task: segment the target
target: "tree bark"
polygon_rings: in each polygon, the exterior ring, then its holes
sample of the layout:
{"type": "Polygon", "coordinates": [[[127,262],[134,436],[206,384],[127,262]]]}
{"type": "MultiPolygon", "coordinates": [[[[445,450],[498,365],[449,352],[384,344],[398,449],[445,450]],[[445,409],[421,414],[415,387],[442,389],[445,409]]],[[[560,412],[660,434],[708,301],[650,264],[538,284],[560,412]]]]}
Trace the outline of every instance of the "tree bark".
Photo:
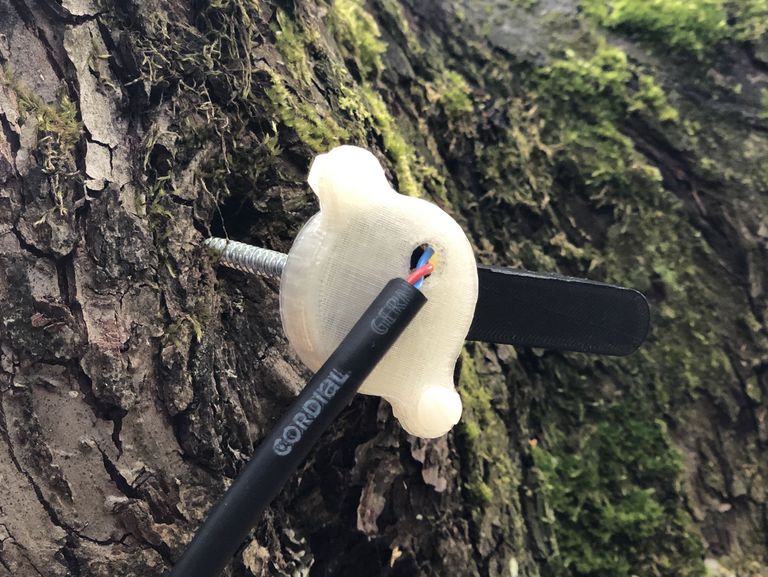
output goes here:
{"type": "Polygon", "coordinates": [[[768,41],[759,28],[761,3],[728,6],[728,24],[702,49],[684,20],[673,23],[687,36],[604,19],[571,0],[512,2],[345,0],[307,2],[239,0],[0,0],[0,542],[0,576],[156,576],[171,566],[217,499],[309,376],[288,346],[279,321],[277,284],[219,268],[200,243],[212,233],[284,251],[317,206],[304,181],[312,155],[343,142],[373,149],[398,189],[436,202],[463,224],[482,262],[556,271],[636,286],[648,294],[655,315],[649,342],[637,355],[619,360],[499,346],[469,344],[456,370],[465,409],[463,422],[448,437],[426,442],[404,434],[384,402],[359,396],[273,505],[228,570],[230,575],[388,576],[689,575],[765,575],[768,562],[766,276],[768,159],[768,41]]]}

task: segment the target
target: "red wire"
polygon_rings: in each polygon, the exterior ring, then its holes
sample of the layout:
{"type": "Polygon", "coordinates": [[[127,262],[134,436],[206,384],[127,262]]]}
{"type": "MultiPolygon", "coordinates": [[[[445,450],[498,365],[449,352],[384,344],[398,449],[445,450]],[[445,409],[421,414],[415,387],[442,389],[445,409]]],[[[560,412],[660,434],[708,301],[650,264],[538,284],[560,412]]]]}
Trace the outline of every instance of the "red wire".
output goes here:
{"type": "Polygon", "coordinates": [[[413,285],[417,283],[420,279],[427,276],[433,272],[434,268],[431,263],[427,263],[421,267],[412,271],[406,280],[409,284],[413,285]]]}

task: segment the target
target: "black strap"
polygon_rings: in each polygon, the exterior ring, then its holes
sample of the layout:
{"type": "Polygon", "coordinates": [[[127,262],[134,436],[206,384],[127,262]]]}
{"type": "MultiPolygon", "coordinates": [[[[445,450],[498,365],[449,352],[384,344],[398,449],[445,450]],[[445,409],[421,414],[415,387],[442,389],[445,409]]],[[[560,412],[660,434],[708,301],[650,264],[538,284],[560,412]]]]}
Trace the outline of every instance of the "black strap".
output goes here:
{"type": "Polygon", "coordinates": [[[628,355],[636,350],[646,337],[649,326],[649,308],[645,297],[636,290],[588,280],[500,267],[479,266],[479,295],[474,318],[467,340],[471,340],[620,356],[628,355]]]}

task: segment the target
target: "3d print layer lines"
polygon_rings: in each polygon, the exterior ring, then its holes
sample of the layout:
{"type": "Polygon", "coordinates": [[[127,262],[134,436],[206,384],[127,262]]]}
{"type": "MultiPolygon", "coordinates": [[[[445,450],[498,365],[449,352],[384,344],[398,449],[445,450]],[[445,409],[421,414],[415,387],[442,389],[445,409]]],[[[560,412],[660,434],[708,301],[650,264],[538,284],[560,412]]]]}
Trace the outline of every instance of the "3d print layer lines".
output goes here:
{"type": "Polygon", "coordinates": [[[411,266],[411,256],[418,247],[428,245],[435,249],[435,270],[422,288],[429,301],[362,386],[361,393],[382,396],[392,405],[394,414],[408,432],[419,437],[432,438],[445,434],[458,422],[462,410],[460,398],[453,385],[454,368],[472,320],[478,293],[477,269],[471,246],[460,226],[440,208],[424,200],[398,194],[386,180],[382,167],[370,152],[357,147],[342,146],[315,158],[307,180],[320,201],[320,211],[307,222],[292,245],[281,279],[280,300],[282,321],[288,338],[303,362],[312,370],[318,370],[390,278],[407,276],[411,266]]]}

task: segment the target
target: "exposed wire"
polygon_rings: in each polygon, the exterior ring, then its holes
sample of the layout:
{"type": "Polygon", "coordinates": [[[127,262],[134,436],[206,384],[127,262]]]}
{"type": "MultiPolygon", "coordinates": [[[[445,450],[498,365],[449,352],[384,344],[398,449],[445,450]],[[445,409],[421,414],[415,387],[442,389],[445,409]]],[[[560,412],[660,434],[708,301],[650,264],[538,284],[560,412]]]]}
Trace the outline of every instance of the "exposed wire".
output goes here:
{"type": "Polygon", "coordinates": [[[406,281],[410,284],[416,288],[420,288],[416,285],[421,281],[423,281],[424,277],[430,274],[434,271],[434,267],[431,263],[427,263],[411,272],[411,274],[407,277],[406,281]]]}
{"type": "MultiPolygon", "coordinates": [[[[435,253],[434,249],[430,246],[427,246],[423,251],[417,263],[415,268],[418,269],[422,267],[428,263],[434,255],[435,253]]],[[[421,289],[424,283],[425,278],[421,277],[413,286],[418,289],[421,289]]]]}
{"type": "MultiPolygon", "coordinates": [[[[422,253],[417,263],[416,268],[417,269],[427,264],[435,253],[434,249],[430,246],[427,246],[422,253]]],[[[425,279],[422,277],[414,286],[415,288],[420,289],[422,288],[425,279]]]]}
{"type": "Polygon", "coordinates": [[[427,264],[435,253],[434,249],[430,246],[427,246],[423,251],[419,259],[415,268],[419,268],[427,264]]]}

